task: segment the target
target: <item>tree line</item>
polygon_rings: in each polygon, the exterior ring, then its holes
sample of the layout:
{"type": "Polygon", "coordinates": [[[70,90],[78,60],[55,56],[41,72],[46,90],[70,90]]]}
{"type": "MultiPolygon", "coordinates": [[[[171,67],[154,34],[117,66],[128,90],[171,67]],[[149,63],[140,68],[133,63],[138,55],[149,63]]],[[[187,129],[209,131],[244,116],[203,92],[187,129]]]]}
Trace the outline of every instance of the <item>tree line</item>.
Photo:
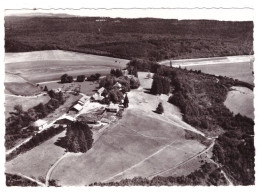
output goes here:
{"type": "Polygon", "coordinates": [[[45,130],[40,133],[38,133],[34,134],[30,140],[20,146],[11,153],[10,154],[6,156],[6,161],[9,161],[13,159],[17,156],[22,153],[24,153],[39,145],[47,140],[60,133],[66,129],[61,126],[56,127],[58,128],[52,127],[51,127],[45,130]]]}
{"type": "Polygon", "coordinates": [[[231,78],[206,74],[200,71],[196,71],[179,68],[175,68],[157,65],[151,62],[146,63],[142,60],[135,60],[127,65],[134,64],[137,68],[155,73],[159,76],[166,77],[170,80],[171,86],[173,89],[173,94],[169,97],[168,101],[173,104],[179,107],[183,115],[184,121],[200,130],[208,136],[219,136],[213,149],[214,156],[213,158],[221,164],[234,183],[240,185],[249,185],[254,184],[255,179],[254,160],[255,153],[254,144],[254,122],[252,119],[239,115],[234,115],[224,104],[229,88],[236,85],[244,86],[250,88],[252,86],[231,78]]]}

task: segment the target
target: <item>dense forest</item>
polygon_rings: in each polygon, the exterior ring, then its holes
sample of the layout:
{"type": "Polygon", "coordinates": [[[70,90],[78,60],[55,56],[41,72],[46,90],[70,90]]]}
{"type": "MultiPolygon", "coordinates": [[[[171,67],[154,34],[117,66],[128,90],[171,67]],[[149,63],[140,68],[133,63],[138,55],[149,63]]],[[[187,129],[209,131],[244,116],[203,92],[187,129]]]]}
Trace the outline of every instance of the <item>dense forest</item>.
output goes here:
{"type": "MultiPolygon", "coordinates": [[[[179,68],[173,68],[159,65],[155,63],[147,62],[143,60],[136,60],[128,63],[128,68],[133,68],[133,66],[139,70],[143,71],[146,70],[155,73],[155,77],[166,77],[171,80],[171,85],[173,92],[169,99],[169,102],[179,107],[183,115],[184,120],[204,133],[209,137],[217,138],[213,150],[213,159],[221,164],[234,183],[240,185],[249,185],[254,184],[255,179],[254,176],[254,158],[255,154],[254,141],[254,122],[252,119],[239,115],[241,114],[234,115],[224,104],[229,88],[236,85],[241,85],[252,89],[253,86],[240,81],[225,77],[206,74],[199,71],[188,70],[179,68]]],[[[158,92],[154,94],[161,94],[158,92]]]]}
{"type": "Polygon", "coordinates": [[[236,22],[203,20],[187,20],[165,19],[142,18],[136,19],[80,17],[23,17],[7,16],[5,19],[5,46],[6,52],[21,52],[41,50],[59,49],[110,56],[129,59],[137,58],[148,59],[152,61],[157,61],[170,58],[176,59],[236,55],[244,55],[253,54],[253,22],[236,22]]]}

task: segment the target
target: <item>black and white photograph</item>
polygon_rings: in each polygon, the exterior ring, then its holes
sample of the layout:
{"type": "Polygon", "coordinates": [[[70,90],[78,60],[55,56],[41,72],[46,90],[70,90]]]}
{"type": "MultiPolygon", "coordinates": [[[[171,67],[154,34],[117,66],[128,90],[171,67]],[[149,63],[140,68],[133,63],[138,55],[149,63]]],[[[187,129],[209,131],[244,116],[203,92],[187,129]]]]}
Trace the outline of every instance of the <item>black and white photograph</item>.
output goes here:
{"type": "Polygon", "coordinates": [[[209,8],[171,7],[149,8],[145,8],[105,8],[101,6],[95,9],[85,8],[73,9],[69,8],[55,9],[40,7],[15,9],[5,8],[3,18],[4,22],[3,71],[3,128],[4,150],[1,154],[4,158],[4,169],[5,187],[58,187],[79,186],[83,187],[138,186],[169,186],[173,188],[177,186],[223,186],[230,187],[255,185],[255,129],[255,56],[254,7],[209,8]]]}

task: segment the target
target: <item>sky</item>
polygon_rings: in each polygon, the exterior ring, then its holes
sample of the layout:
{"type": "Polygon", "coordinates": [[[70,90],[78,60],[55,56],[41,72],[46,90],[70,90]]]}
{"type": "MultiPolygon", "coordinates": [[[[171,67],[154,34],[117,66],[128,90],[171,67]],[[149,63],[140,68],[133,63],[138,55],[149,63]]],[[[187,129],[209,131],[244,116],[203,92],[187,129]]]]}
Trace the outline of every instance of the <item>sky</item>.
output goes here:
{"type": "Polygon", "coordinates": [[[42,13],[63,14],[67,14],[81,16],[91,16],[110,17],[114,18],[118,17],[125,18],[129,18],[150,17],[154,18],[175,19],[208,19],[230,21],[252,21],[254,18],[254,9],[247,7],[245,8],[231,8],[233,9],[227,8],[223,9],[209,8],[200,8],[202,9],[194,8],[195,9],[189,8],[173,8],[169,9],[165,8],[164,9],[160,8],[154,9],[122,9],[118,8],[114,9],[58,9],[39,9],[35,10],[31,9],[31,10],[26,9],[14,10],[5,10],[5,16],[12,15],[37,14],[42,13]]]}

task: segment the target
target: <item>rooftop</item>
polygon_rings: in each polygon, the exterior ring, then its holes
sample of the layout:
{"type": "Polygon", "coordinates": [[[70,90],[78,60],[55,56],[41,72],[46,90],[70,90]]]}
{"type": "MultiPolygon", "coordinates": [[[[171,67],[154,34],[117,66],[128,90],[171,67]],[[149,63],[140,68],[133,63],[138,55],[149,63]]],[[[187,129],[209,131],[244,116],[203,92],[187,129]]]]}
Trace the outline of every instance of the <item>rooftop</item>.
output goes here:
{"type": "Polygon", "coordinates": [[[36,121],[35,120],[34,125],[35,127],[39,127],[47,123],[47,121],[40,119],[36,121]]]}

